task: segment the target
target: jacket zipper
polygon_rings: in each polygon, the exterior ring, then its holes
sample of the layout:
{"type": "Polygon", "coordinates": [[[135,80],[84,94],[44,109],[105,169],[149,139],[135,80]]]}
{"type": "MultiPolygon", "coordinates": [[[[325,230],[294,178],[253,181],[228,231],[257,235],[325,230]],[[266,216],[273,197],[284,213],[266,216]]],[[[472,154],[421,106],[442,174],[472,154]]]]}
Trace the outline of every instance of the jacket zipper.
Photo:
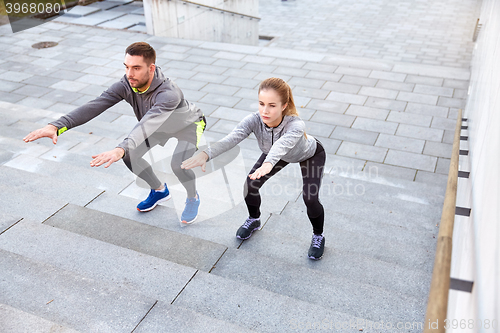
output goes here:
{"type": "Polygon", "coordinates": [[[273,133],[274,128],[271,128],[272,138],[272,146],[274,143],[274,131],[273,133]]]}

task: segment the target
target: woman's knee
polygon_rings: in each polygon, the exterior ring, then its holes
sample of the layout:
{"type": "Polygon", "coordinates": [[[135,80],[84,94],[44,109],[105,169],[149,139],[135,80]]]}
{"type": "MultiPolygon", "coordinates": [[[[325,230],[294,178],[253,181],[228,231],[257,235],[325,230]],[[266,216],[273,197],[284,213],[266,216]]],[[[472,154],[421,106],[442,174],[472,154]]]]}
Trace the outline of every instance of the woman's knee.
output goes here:
{"type": "Polygon", "coordinates": [[[303,200],[307,207],[311,206],[314,207],[321,206],[318,193],[308,192],[304,191],[302,196],[303,198],[303,200]]]}
{"type": "Polygon", "coordinates": [[[260,182],[257,180],[253,180],[248,177],[247,177],[245,185],[245,194],[247,194],[258,195],[260,187],[260,182]]]}

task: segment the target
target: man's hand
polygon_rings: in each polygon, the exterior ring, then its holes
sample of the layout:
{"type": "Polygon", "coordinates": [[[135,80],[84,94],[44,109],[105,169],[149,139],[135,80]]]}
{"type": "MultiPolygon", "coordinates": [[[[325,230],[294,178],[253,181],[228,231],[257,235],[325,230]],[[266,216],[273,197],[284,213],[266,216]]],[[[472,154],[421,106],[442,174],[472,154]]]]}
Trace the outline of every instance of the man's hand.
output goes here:
{"type": "Polygon", "coordinates": [[[125,154],[125,150],[121,148],[116,148],[114,149],[91,157],[94,159],[90,162],[91,167],[96,167],[100,166],[105,163],[109,163],[104,168],[108,168],[111,164],[120,160],[125,154]]]}
{"type": "Polygon", "coordinates": [[[206,161],[207,161],[209,157],[208,156],[205,152],[202,152],[182,162],[181,167],[183,169],[191,169],[198,166],[201,166],[201,169],[204,173],[206,170],[206,161]]]}
{"type": "Polygon", "coordinates": [[[34,131],[28,134],[23,140],[26,142],[31,142],[36,140],[40,138],[46,137],[51,138],[54,144],[56,144],[58,139],[57,132],[58,130],[56,126],[52,125],[49,124],[49,125],[34,131]]]}
{"type": "Polygon", "coordinates": [[[273,166],[271,163],[267,162],[264,162],[260,168],[256,169],[254,173],[249,175],[249,178],[253,180],[258,179],[259,179],[263,176],[267,175],[273,168],[273,166]]]}

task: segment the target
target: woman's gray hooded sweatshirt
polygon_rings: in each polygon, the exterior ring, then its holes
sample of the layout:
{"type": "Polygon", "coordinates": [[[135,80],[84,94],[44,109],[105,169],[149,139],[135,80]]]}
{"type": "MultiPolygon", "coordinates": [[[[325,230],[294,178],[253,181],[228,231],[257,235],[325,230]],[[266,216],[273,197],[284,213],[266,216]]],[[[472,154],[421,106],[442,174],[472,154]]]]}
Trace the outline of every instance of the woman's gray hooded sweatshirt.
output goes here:
{"type": "Polygon", "coordinates": [[[170,135],[179,131],[193,123],[203,119],[203,114],[199,108],[185,100],[182,92],[174,82],[164,76],[160,68],[156,67],[153,81],[145,93],[135,93],[125,75],[105,91],[98,97],[55,121],[50,123],[59,129],[59,133],[83,124],[96,117],[109,108],[121,101],[125,100],[132,106],[138,122],[127,137],[117,146],[124,149],[126,153],[138,146],[154,133],[162,133],[166,141],[170,135]]]}
{"type": "Polygon", "coordinates": [[[298,116],[285,116],[280,124],[276,127],[268,127],[262,120],[258,111],[247,116],[225,137],[212,145],[204,151],[212,159],[230,149],[246,138],[253,132],[257,139],[259,147],[263,153],[267,155],[264,162],[269,162],[274,166],[280,160],[290,163],[301,162],[310,158],[315,154],[317,143],[315,139],[309,135],[305,136],[305,124],[298,116]]]}

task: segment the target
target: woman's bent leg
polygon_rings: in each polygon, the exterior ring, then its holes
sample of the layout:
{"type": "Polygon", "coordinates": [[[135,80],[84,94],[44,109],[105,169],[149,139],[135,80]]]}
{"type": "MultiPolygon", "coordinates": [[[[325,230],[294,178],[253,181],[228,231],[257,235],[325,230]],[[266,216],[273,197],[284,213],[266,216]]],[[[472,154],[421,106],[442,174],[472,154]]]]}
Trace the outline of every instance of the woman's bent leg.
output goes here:
{"type": "MultiPolygon", "coordinates": [[[[244,197],[248,210],[250,218],[259,218],[261,214],[260,210],[261,200],[259,189],[263,186],[265,182],[287,165],[288,163],[281,160],[273,167],[270,173],[258,179],[253,180],[248,177],[246,179],[244,193],[244,197]]],[[[258,160],[252,168],[249,174],[253,173],[260,167],[261,167],[267,155],[263,153],[258,160]]]]}
{"type": "Polygon", "coordinates": [[[323,233],[324,221],[324,209],[319,199],[319,195],[326,157],[325,152],[318,142],[318,149],[315,155],[309,159],[300,163],[303,180],[303,199],[307,209],[307,214],[313,227],[314,234],[320,235],[323,233]]]}

